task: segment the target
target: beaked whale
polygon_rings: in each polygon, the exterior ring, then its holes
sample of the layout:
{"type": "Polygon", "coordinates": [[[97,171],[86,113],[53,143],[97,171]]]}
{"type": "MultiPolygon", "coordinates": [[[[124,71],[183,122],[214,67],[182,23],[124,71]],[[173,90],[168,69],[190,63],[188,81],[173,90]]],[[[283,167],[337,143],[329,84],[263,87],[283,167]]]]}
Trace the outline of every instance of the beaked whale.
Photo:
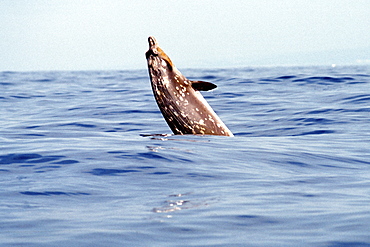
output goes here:
{"type": "Polygon", "coordinates": [[[149,49],[146,53],[146,56],[153,94],[160,109],[166,121],[174,134],[182,135],[187,134],[234,136],[213,110],[203,97],[199,91],[207,91],[218,87],[210,82],[196,81],[190,81],[177,69],[170,59],[158,45],[157,40],[153,37],[148,37],[149,49]]]}

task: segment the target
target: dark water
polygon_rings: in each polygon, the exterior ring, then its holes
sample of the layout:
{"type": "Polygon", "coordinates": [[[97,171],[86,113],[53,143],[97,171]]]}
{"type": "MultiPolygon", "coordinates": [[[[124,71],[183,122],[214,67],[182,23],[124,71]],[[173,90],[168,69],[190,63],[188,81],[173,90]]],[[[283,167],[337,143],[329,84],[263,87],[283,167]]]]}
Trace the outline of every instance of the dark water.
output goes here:
{"type": "Polygon", "coordinates": [[[218,89],[203,93],[212,107],[235,134],[235,138],[210,136],[150,136],[171,133],[155,104],[146,71],[36,72],[0,72],[1,127],[0,132],[0,246],[331,246],[370,246],[370,67],[339,67],[285,67],[203,70],[182,70],[188,78],[210,81],[218,85],[218,89]]]}

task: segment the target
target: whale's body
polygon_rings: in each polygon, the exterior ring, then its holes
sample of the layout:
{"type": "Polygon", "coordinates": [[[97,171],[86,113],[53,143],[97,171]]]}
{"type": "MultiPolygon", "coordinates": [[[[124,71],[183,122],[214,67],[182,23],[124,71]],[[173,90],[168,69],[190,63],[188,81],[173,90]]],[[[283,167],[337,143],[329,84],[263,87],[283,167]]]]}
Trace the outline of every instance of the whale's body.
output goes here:
{"type": "Polygon", "coordinates": [[[146,53],[146,55],[151,83],[155,99],[166,121],[174,134],[190,134],[211,135],[234,136],[213,110],[198,90],[208,91],[216,87],[214,84],[200,81],[190,81],[177,69],[169,58],[158,45],[154,37],[148,37],[149,49],[146,53]]]}

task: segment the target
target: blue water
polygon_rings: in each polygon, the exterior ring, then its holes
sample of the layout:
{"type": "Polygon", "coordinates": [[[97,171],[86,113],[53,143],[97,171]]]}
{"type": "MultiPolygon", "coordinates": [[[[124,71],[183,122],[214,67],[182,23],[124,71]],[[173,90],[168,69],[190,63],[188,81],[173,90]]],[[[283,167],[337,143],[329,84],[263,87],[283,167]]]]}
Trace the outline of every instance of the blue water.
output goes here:
{"type": "Polygon", "coordinates": [[[234,134],[235,138],[214,136],[166,136],[157,134],[171,134],[154,100],[146,70],[62,72],[0,72],[0,146],[0,246],[256,246],[370,246],[370,67],[329,67],[271,67],[181,71],[190,79],[210,81],[218,85],[217,89],[203,94],[213,108],[234,134]]]}

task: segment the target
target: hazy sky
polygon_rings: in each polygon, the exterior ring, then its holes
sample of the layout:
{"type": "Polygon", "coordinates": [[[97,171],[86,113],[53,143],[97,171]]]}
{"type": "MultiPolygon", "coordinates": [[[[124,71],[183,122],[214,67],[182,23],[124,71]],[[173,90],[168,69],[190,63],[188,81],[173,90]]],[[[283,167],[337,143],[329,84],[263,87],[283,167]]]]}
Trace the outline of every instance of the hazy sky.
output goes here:
{"type": "Polygon", "coordinates": [[[364,0],[229,0],[225,1],[197,0],[170,1],[160,0],[119,0],[115,1],[75,0],[0,0],[0,71],[9,70],[70,70],[125,69],[146,68],[145,53],[148,48],[147,37],[153,35],[178,68],[201,67],[221,67],[258,65],[303,64],[307,61],[326,61],[328,56],[333,56],[333,64],[341,57],[356,62],[370,61],[370,0],[364,0]]]}

